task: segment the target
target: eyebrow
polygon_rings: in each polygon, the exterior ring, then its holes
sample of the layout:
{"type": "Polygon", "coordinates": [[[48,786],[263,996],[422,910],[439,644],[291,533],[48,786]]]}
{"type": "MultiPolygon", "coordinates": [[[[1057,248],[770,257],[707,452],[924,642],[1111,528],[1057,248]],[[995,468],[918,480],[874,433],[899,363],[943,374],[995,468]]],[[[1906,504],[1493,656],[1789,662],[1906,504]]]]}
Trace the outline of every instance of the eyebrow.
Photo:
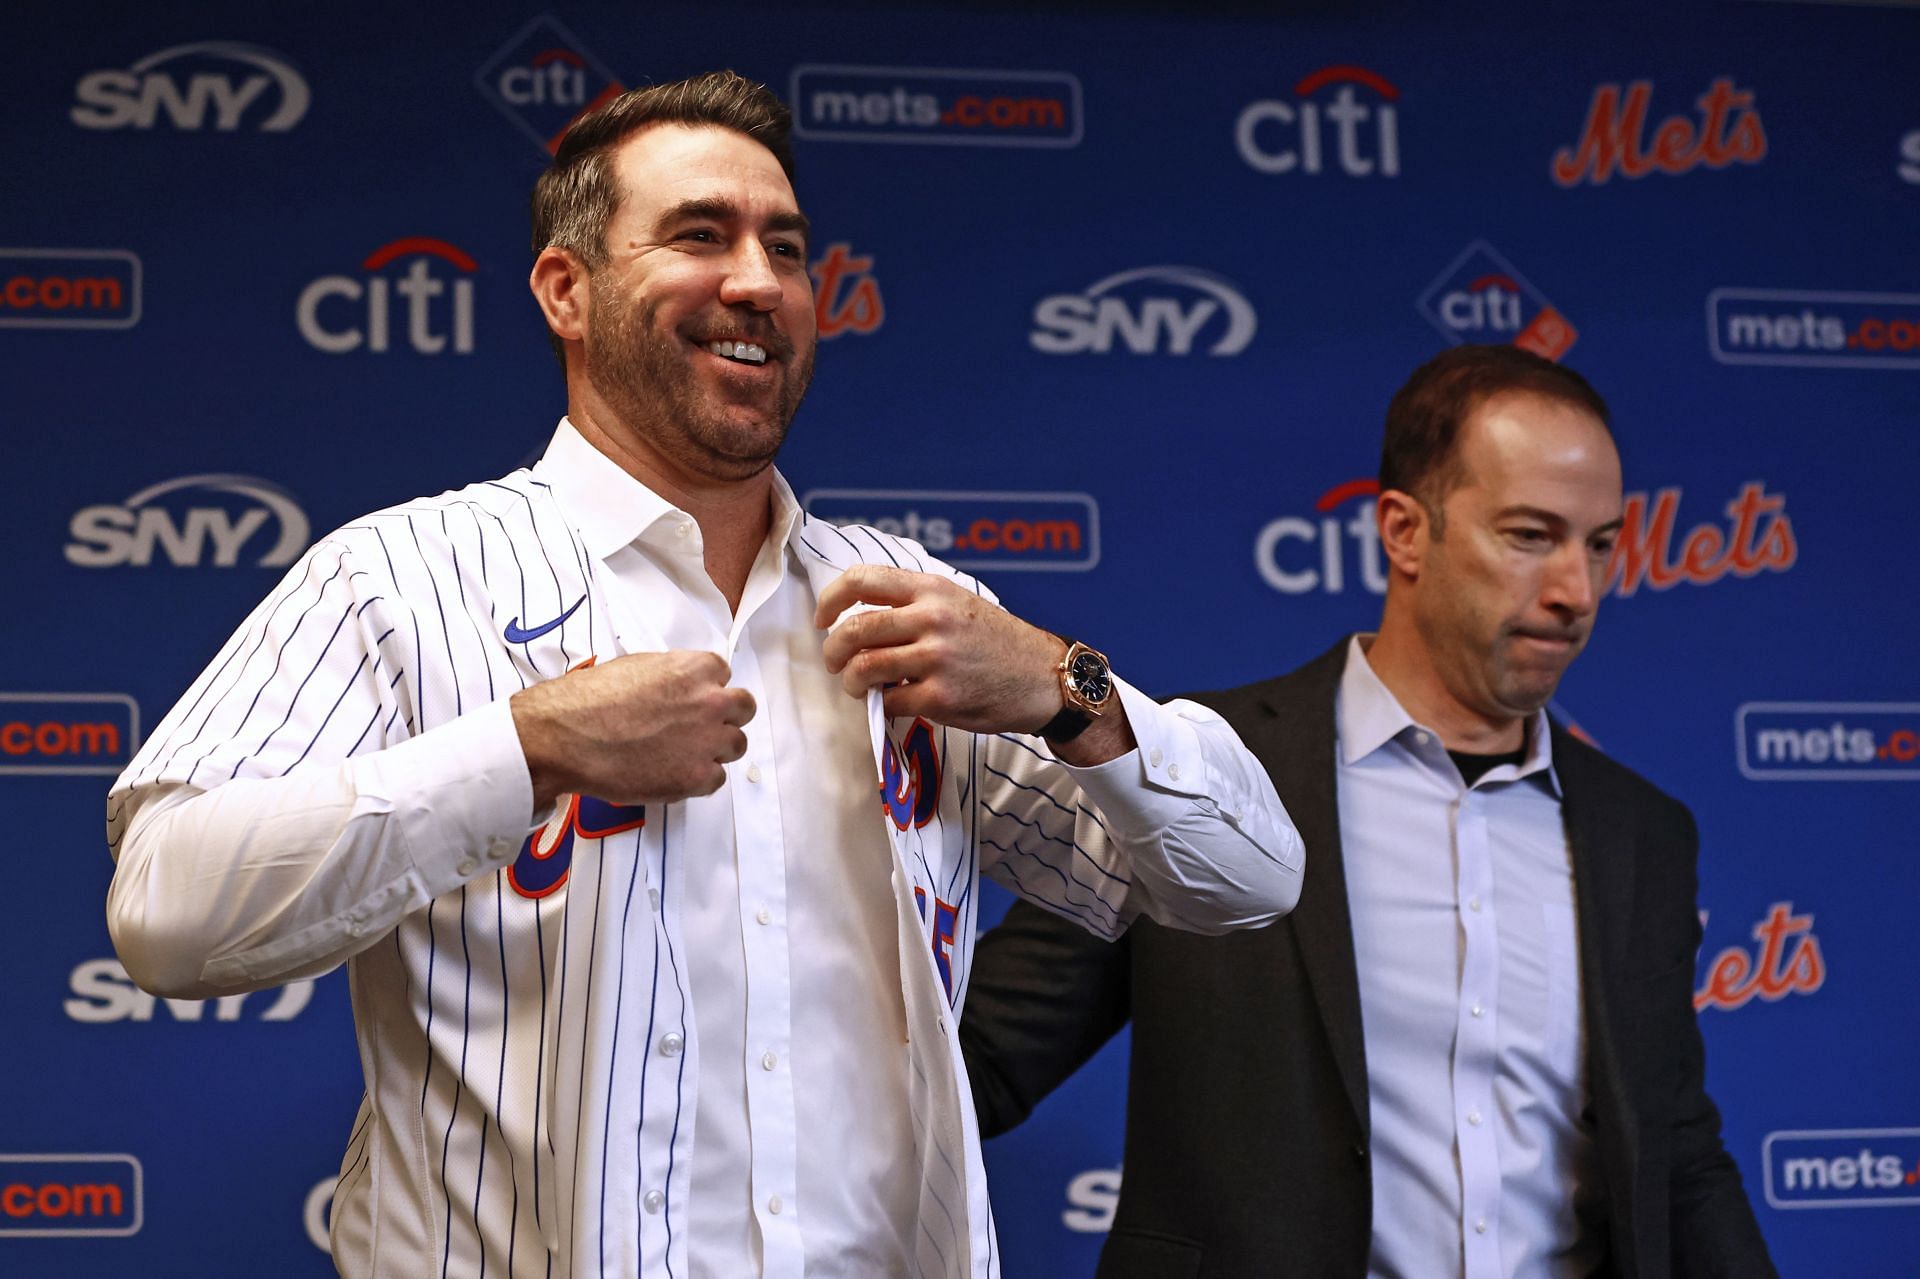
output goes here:
{"type": "MultiPolygon", "coordinates": [[[[656,229],[662,231],[675,224],[687,221],[709,220],[719,222],[738,222],[746,220],[743,210],[732,201],[716,197],[705,197],[683,201],[663,211],[656,223],[656,229]]],[[[810,223],[805,215],[796,210],[773,213],[766,220],[767,229],[777,232],[794,232],[810,244],[810,223]]]]}
{"type": "MultiPolygon", "coordinates": [[[[1494,515],[1496,520],[1518,517],[1531,518],[1556,528],[1564,529],[1570,526],[1563,516],[1551,511],[1522,504],[1503,508],[1494,515]]],[[[1618,531],[1625,526],[1623,515],[1596,528],[1587,536],[1591,537],[1618,531]]]]}

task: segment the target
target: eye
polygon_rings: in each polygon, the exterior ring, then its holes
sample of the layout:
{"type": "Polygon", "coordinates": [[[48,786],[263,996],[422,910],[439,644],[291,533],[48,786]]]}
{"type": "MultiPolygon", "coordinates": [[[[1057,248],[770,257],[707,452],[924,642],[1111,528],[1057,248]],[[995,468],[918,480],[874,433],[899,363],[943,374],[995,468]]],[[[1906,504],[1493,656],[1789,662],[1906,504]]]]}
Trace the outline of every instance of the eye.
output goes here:
{"type": "Polygon", "coordinates": [[[716,232],[710,228],[692,228],[679,232],[676,239],[691,241],[698,243],[717,243],[719,238],[716,232]]]}
{"type": "Polygon", "coordinates": [[[782,240],[771,242],[767,247],[768,251],[771,256],[781,257],[798,260],[804,258],[804,247],[796,242],[782,240]]]}
{"type": "Polygon", "coordinates": [[[1520,545],[1529,548],[1537,548],[1546,546],[1552,541],[1551,536],[1543,529],[1527,527],[1516,527],[1507,530],[1507,536],[1520,545]]]}
{"type": "Polygon", "coordinates": [[[1609,556],[1613,551],[1616,541],[1615,536],[1611,535],[1594,539],[1591,545],[1591,551],[1597,557],[1609,556]]]}

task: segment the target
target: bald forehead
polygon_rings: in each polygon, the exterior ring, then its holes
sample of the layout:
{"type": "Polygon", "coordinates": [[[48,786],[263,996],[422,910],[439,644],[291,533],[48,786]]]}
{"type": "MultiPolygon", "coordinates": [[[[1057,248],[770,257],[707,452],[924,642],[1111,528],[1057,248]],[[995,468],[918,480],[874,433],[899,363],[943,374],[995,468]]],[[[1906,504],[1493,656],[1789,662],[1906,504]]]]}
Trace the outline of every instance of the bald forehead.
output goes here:
{"type": "Polygon", "coordinates": [[[1608,426],[1584,406],[1529,391],[1507,391],[1488,397],[1470,413],[1457,442],[1458,459],[1467,478],[1491,465],[1499,468],[1578,465],[1598,467],[1618,475],[1620,467],[1617,450],[1608,426]]]}

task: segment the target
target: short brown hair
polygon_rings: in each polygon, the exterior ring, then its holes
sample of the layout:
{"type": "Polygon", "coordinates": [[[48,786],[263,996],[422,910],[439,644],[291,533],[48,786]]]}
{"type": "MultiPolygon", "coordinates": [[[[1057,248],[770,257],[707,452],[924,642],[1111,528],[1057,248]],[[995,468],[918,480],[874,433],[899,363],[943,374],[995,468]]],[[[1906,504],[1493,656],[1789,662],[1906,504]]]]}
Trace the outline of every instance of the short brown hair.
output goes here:
{"type": "Polygon", "coordinates": [[[1589,412],[1610,429],[1610,415],[1605,401],[1578,372],[1512,345],[1464,345],[1447,350],[1419,367],[1392,399],[1388,408],[1379,476],[1380,489],[1405,491],[1420,501],[1434,523],[1436,535],[1443,530],[1442,499],[1461,479],[1456,455],[1459,433],[1469,418],[1488,399],[1507,392],[1524,392],[1544,397],[1589,412]]]}
{"type": "MultiPolygon", "coordinates": [[[[790,110],[765,86],[726,69],[663,84],[629,90],[581,116],[568,128],[548,168],[536,180],[531,199],[532,249],[536,255],[552,245],[574,252],[592,272],[607,262],[605,232],[622,196],[612,171],[611,154],[629,135],[660,122],[729,128],[762,144],[774,155],[791,184],[794,178],[790,110]]],[[[557,354],[562,346],[556,335],[552,340],[557,354]]]]}

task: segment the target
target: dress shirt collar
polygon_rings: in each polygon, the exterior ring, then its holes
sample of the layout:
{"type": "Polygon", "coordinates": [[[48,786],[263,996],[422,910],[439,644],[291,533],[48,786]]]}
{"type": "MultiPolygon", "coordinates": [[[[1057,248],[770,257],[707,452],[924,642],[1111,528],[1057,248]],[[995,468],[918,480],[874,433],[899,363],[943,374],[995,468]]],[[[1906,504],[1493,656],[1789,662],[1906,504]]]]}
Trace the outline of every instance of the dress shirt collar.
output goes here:
{"type": "MultiPolygon", "coordinates": [[[[673,528],[676,523],[693,519],[620,467],[618,463],[587,441],[568,418],[563,417],[535,471],[538,478],[556,488],[589,553],[601,561],[625,546],[673,528]]],[[[773,485],[773,516],[770,539],[776,545],[799,549],[800,508],[791,488],[776,470],[773,485]]]]}
{"type": "MultiPolygon", "coordinates": [[[[1414,720],[1373,670],[1366,656],[1366,647],[1375,637],[1371,634],[1355,634],[1351,639],[1338,697],[1338,734],[1343,765],[1351,766],[1400,736],[1422,731],[1430,736],[1433,747],[1439,747],[1441,735],[1414,720]]],[[[1544,773],[1542,780],[1557,796],[1562,790],[1552,766],[1551,739],[1545,710],[1534,712],[1525,725],[1526,751],[1521,763],[1509,776],[1504,767],[1486,775],[1496,780],[1525,778],[1536,773],[1544,773]]]]}

